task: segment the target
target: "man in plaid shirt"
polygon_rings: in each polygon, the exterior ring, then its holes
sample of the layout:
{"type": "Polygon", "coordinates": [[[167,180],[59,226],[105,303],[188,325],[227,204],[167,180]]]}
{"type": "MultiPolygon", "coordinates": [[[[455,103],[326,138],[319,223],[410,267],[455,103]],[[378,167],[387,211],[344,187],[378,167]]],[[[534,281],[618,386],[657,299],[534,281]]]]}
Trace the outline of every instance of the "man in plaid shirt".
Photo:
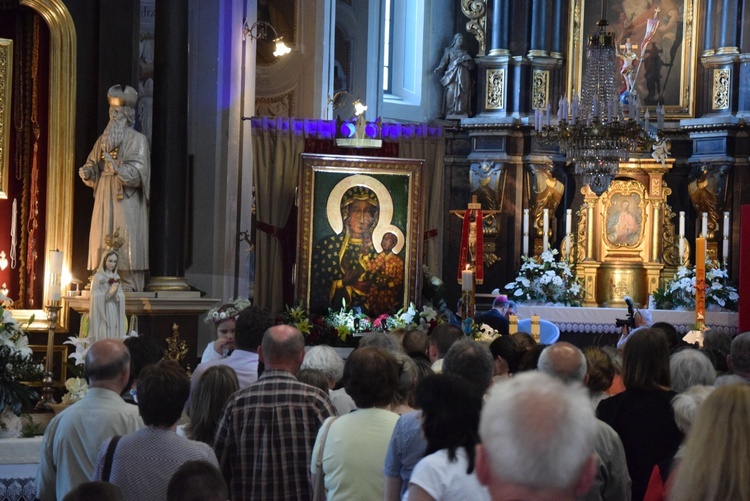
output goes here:
{"type": "Polygon", "coordinates": [[[335,409],[326,393],[319,389],[299,382],[295,377],[304,357],[304,338],[298,329],[287,325],[278,325],[268,329],[265,333],[258,353],[266,368],[259,380],[234,394],[228,403],[217,429],[214,448],[233,500],[312,500],[312,487],[309,477],[312,449],[319,428],[327,417],[335,415],[335,409]]]}

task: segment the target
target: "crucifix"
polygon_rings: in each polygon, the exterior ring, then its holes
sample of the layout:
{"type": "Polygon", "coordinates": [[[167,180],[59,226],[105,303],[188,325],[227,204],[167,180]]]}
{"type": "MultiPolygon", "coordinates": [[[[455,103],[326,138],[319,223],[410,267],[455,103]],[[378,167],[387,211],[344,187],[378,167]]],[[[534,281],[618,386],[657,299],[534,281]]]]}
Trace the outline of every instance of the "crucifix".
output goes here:
{"type": "Polygon", "coordinates": [[[471,201],[465,210],[453,210],[449,212],[463,220],[462,234],[457,278],[462,287],[462,319],[473,318],[475,305],[475,285],[483,283],[484,261],[483,221],[503,212],[499,210],[482,210],[482,205],[477,200],[477,196],[473,195],[471,201]]]}

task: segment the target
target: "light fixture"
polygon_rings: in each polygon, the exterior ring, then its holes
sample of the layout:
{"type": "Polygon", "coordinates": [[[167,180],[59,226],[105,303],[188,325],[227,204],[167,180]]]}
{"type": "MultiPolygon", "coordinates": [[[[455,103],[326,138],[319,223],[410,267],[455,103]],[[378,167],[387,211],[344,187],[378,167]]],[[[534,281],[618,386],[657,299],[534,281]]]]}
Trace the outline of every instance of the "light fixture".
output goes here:
{"type": "MultiPolygon", "coordinates": [[[[355,100],[350,103],[354,110],[354,121],[350,120],[343,121],[340,117],[337,117],[336,124],[336,145],[340,147],[357,148],[380,148],[382,145],[380,121],[369,123],[365,120],[364,113],[368,107],[362,103],[358,97],[355,100]]],[[[355,97],[346,91],[341,91],[328,98],[328,104],[332,105],[334,113],[344,107],[347,103],[346,96],[355,97]]]]}
{"type": "Polygon", "coordinates": [[[290,52],[291,48],[286,45],[283,41],[283,37],[279,36],[277,31],[270,23],[263,21],[256,21],[252,26],[248,26],[247,21],[243,21],[243,41],[249,36],[252,42],[254,39],[268,40],[268,34],[267,30],[270,28],[274,35],[273,41],[276,47],[273,53],[274,57],[280,57],[290,52]]]}
{"type": "MultiPolygon", "coordinates": [[[[616,64],[617,52],[614,40],[614,33],[607,31],[608,22],[605,17],[605,5],[602,1],[602,16],[595,34],[589,36],[585,70],[580,101],[575,93],[570,101],[563,97],[559,104],[557,125],[552,126],[550,118],[550,106],[548,102],[545,110],[535,109],[535,126],[536,136],[541,142],[549,144],[556,143],[569,162],[575,163],[575,173],[583,176],[583,182],[598,196],[605,193],[619,171],[620,162],[628,161],[631,153],[644,148],[648,149],[658,141],[649,134],[649,111],[640,117],[641,104],[626,78],[627,89],[622,100],[618,92],[618,82],[616,64]],[[622,101],[626,101],[627,109],[623,110],[622,101]]],[[[649,24],[643,46],[647,45],[658,24],[658,19],[651,19],[649,24]]],[[[663,107],[657,107],[657,114],[660,127],[663,120],[663,107]]]]}

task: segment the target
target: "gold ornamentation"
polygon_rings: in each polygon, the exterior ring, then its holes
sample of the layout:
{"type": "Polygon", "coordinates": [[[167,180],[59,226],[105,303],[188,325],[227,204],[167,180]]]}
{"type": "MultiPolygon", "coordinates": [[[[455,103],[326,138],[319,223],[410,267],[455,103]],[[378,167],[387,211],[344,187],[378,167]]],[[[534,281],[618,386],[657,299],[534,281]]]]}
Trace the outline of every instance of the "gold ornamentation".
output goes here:
{"type": "Polygon", "coordinates": [[[180,339],[179,328],[178,324],[174,323],[172,327],[172,336],[166,338],[167,345],[168,347],[165,354],[168,359],[179,362],[187,355],[188,351],[185,339],[180,339]]]}
{"type": "Polygon", "coordinates": [[[13,41],[6,39],[0,39],[0,199],[6,199],[8,190],[9,155],[8,154],[10,127],[9,128],[10,121],[12,80],[13,54],[13,41]]]}
{"type": "Polygon", "coordinates": [[[478,55],[484,55],[486,50],[486,41],[485,37],[486,25],[486,5],[484,0],[461,0],[461,8],[463,13],[469,20],[466,24],[466,30],[474,35],[479,44],[478,55]]]}
{"type": "Polygon", "coordinates": [[[502,109],[505,107],[504,98],[505,76],[505,68],[499,69],[488,69],[486,75],[487,86],[485,108],[488,109],[502,109]]]}
{"type": "Polygon", "coordinates": [[[549,70],[534,69],[532,76],[532,109],[546,109],[549,99],[549,70]]]}
{"type": "Polygon", "coordinates": [[[601,197],[605,228],[605,241],[612,247],[638,248],[646,235],[645,229],[648,215],[646,211],[646,191],[644,185],[637,181],[631,181],[616,180],[611,185],[610,189],[601,197]]]}
{"type": "Polygon", "coordinates": [[[722,110],[729,109],[730,103],[729,95],[730,83],[730,69],[714,69],[713,78],[713,97],[712,108],[716,110],[722,110]]]}

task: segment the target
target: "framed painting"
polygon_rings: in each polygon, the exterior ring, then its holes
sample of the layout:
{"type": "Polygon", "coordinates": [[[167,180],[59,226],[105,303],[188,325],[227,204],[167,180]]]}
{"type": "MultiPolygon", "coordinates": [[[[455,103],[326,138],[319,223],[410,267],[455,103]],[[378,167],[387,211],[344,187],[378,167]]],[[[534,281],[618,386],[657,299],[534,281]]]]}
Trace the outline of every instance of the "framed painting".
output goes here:
{"type": "MultiPolygon", "coordinates": [[[[635,72],[634,88],[641,100],[643,106],[650,109],[651,116],[655,116],[655,106],[662,103],[667,118],[681,119],[694,117],[694,104],[698,25],[696,17],[700,0],[621,0],[606,2],[606,18],[609,23],[607,30],[614,33],[614,38],[619,57],[617,63],[618,71],[622,71],[624,64],[635,72]],[[642,48],[648,19],[657,19],[659,24],[644,52],[642,48]],[[631,54],[627,51],[626,44],[630,44],[631,54]]],[[[567,88],[567,95],[572,97],[573,91],[580,96],[583,76],[585,72],[588,37],[596,32],[601,13],[602,2],[598,0],[572,0],[570,4],[567,88]]],[[[623,75],[618,74],[617,78],[622,92],[627,88],[623,75]]]]}
{"type": "MultiPolygon", "coordinates": [[[[60,346],[54,346],[53,351],[53,364],[52,368],[53,380],[57,383],[63,386],[67,378],[67,374],[68,348],[67,344],[60,346]]],[[[29,345],[32,351],[32,359],[36,362],[44,366],[46,355],[47,345],[29,345]]],[[[40,382],[28,383],[32,386],[43,386],[43,382],[39,381],[40,382]]]]}
{"type": "Polygon", "coordinates": [[[358,308],[372,318],[385,313],[392,314],[418,300],[420,286],[422,233],[421,212],[423,160],[302,154],[298,200],[298,249],[295,292],[298,300],[313,314],[326,314],[329,309],[358,308]]]}

